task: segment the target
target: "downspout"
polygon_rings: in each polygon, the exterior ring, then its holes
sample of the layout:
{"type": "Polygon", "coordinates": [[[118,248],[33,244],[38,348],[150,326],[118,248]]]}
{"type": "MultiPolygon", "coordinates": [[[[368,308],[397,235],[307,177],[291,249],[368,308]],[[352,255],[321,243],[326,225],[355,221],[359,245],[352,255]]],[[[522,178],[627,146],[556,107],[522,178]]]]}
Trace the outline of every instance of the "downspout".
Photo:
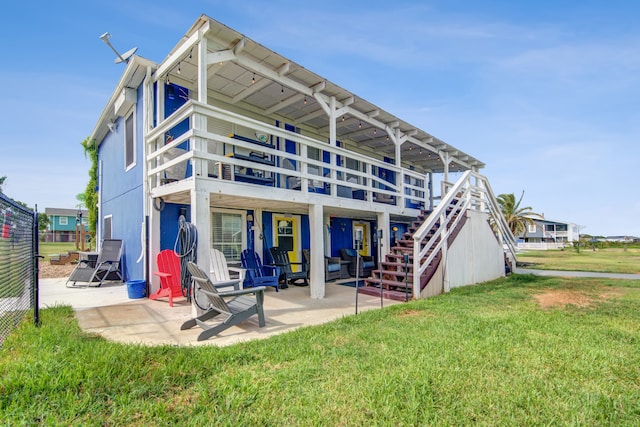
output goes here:
{"type": "Polygon", "coordinates": [[[143,216],[144,220],[142,225],[143,229],[143,244],[141,256],[144,263],[144,277],[146,285],[146,295],[149,295],[150,279],[149,258],[149,208],[150,195],[147,171],[148,167],[147,162],[147,149],[146,136],[151,129],[153,121],[152,119],[153,111],[152,105],[153,103],[152,95],[153,91],[152,86],[152,71],[150,66],[147,66],[146,73],[144,91],[144,109],[145,113],[143,117],[143,136],[142,140],[143,146],[143,162],[142,166],[143,182],[143,216]]]}
{"type": "Polygon", "coordinates": [[[98,167],[99,168],[98,175],[98,209],[97,228],[95,246],[97,252],[98,249],[98,244],[102,241],[103,235],[102,206],[103,182],[103,161],[100,159],[98,167]]]}

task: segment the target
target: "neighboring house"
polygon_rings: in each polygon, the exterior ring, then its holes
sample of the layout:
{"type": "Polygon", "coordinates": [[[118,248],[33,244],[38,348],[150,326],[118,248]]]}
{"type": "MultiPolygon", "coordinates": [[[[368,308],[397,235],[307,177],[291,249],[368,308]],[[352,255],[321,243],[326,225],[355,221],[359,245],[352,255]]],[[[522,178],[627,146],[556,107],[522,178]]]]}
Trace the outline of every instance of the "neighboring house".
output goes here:
{"type": "Polygon", "coordinates": [[[339,256],[342,248],[357,248],[362,255],[371,255],[384,270],[383,277],[390,297],[400,281],[404,284],[403,253],[409,254],[411,292],[415,298],[505,275],[505,247],[509,263],[514,263],[515,242],[499,212],[486,178],[477,173],[485,165],[476,159],[203,14],[160,64],[134,55],[128,60],[123,74],[90,136],[99,144],[99,211],[98,238],[124,239],[123,268],[126,280],[146,278],[157,289],[155,257],[161,249],[174,248],[179,235],[181,215],[198,230],[197,260],[202,267],[208,269],[211,247],[222,250],[230,263],[239,262],[242,249],[255,249],[266,263],[270,262],[269,247],[286,247],[293,262],[303,262],[302,251],[310,248],[310,297],[325,297],[325,256],[339,256]],[[462,175],[456,183],[448,182],[452,171],[462,175]]]}
{"type": "Polygon", "coordinates": [[[77,226],[79,220],[83,225],[86,231],[88,231],[88,210],[53,208],[45,208],[45,213],[49,219],[49,223],[45,235],[45,242],[75,242],[77,226]]]}
{"type": "Polygon", "coordinates": [[[630,243],[640,242],[640,238],[633,236],[608,236],[604,239],[609,242],[630,243]]]}
{"type": "Polygon", "coordinates": [[[526,233],[517,237],[518,249],[555,249],[570,245],[579,240],[580,236],[579,231],[580,227],[573,223],[553,220],[537,217],[531,217],[533,224],[527,225],[526,233]]]}

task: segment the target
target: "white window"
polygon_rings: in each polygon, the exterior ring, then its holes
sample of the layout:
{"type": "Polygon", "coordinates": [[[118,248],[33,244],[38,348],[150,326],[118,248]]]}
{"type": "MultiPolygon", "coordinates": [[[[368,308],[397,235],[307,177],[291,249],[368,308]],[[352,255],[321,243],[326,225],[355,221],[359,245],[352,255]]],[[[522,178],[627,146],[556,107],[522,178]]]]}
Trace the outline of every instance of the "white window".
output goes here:
{"type": "Polygon", "coordinates": [[[68,225],[68,217],[60,217],[59,220],[59,224],[62,225],[68,225]]]}
{"type": "Polygon", "coordinates": [[[134,117],[135,109],[130,113],[125,120],[125,143],[124,152],[125,170],[128,170],[133,167],[136,163],[135,135],[134,117]]]}
{"type": "Polygon", "coordinates": [[[112,237],[112,215],[109,215],[104,217],[102,234],[102,239],[111,239],[112,237]]]}
{"type": "Polygon", "coordinates": [[[246,244],[245,216],[245,212],[221,210],[214,210],[211,215],[212,226],[211,228],[212,236],[211,236],[213,248],[220,250],[225,256],[228,262],[239,262],[241,253],[246,244]]]}
{"type": "Polygon", "coordinates": [[[536,233],[536,225],[534,224],[529,224],[528,227],[528,232],[531,233],[536,233]]]}

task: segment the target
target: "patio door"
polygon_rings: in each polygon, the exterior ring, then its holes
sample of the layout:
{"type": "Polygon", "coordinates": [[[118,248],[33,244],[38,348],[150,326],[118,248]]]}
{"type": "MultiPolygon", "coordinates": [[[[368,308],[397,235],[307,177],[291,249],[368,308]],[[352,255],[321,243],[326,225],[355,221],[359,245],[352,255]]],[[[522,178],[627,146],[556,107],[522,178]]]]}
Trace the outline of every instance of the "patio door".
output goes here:
{"type": "Polygon", "coordinates": [[[359,252],[361,256],[366,256],[370,255],[370,244],[369,227],[369,223],[365,222],[353,222],[353,234],[354,238],[353,247],[359,252]],[[355,239],[359,232],[362,237],[362,240],[358,242],[355,239]]]}
{"type": "MultiPolygon", "coordinates": [[[[297,216],[283,216],[273,215],[273,245],[284,248],[288,251],[289,258],[292,263],[301,262],[300,239],[300,218],[297,216]]],[[[293,271],[300,271],[300,266],[295,265],[291,266],[293,271]]]]}

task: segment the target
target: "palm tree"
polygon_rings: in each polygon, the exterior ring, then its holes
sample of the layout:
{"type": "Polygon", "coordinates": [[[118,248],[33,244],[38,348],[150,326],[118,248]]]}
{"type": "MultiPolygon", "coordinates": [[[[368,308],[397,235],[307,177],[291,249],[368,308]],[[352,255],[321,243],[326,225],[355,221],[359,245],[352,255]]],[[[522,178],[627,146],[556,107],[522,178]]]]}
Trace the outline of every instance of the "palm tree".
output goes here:
{"type": "Polygon", "coordinates": [[[498,195],[497,200],[500,206],[503,215],[507,223],[509,228],[515,237],[526,234],[527,226],[530,225],[534,225],[533,217],[542,217],[540,214],[533,212],[531,207],[520,207],[524,194],[523,190],[521,197],[516,201],[514,193],[508,194],[502,194],[498,195]]]}

